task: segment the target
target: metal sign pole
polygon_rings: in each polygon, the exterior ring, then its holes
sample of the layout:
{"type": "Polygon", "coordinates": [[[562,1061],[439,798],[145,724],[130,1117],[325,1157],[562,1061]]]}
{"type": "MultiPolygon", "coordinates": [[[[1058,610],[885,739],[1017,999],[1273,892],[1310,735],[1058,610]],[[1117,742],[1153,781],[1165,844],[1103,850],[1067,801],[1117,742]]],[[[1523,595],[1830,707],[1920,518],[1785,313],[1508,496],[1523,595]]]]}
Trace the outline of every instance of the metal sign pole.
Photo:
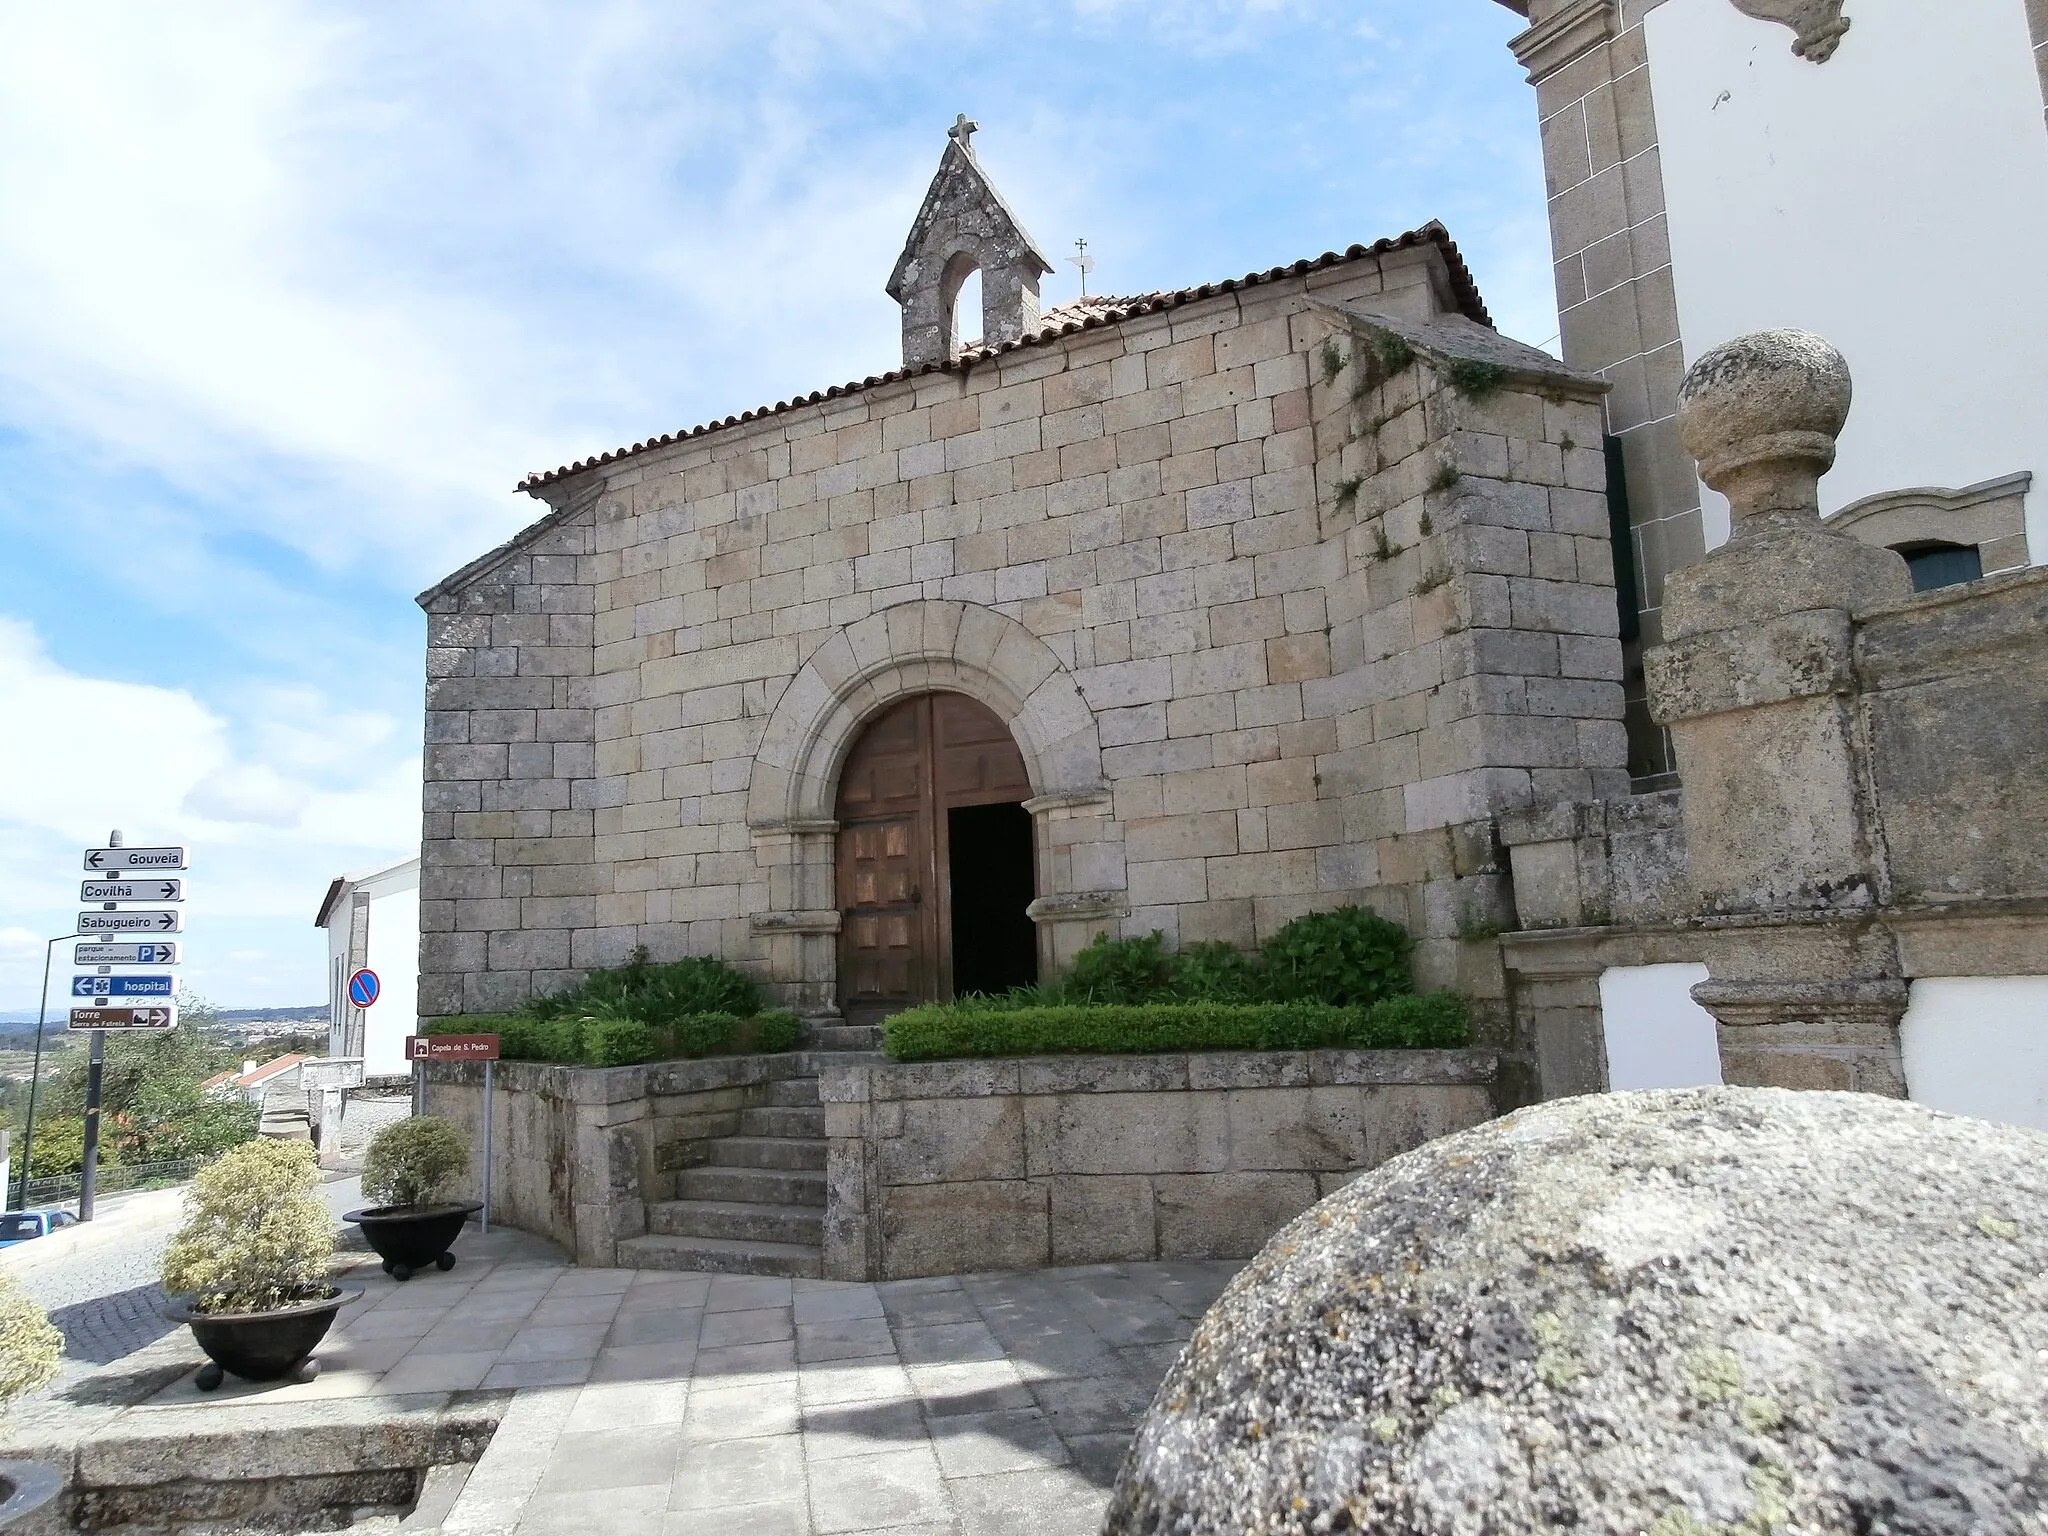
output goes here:
{"type": "Polygon", "coordinates": [[[490,1227],[492,1192],[493,1138],[493,1078],[494,1060],[486,1059],[484,1063],[483,1090],[483,1131],[484,1151],[482,1233],[488,1235],[490,1227]]]}
{"type": "MultiPolygon", "coordinates": [[[[93,1220],[100,1128],[105,1034],[103,1030],[96,1029],[91,1032],[84,1122],[82,1167],[79,1200],[79,1220],[84,1223],[93,1220]]],[[[108,844],[109,849],[121,849],[124,835],[117,829],[109,833],[108,844]]],[[[116,901],[104,901],[104,910],[116,911],[116,901]]]]}
{"type": "Polygon", "coordinates": [[[26,1209],[30,1166],[43,1046],[43,1034],[47,1017],[47,997],[49,977],[54,951],[54,945],[81,936],[76,932],[50,939],[46,945],[46,960],[35,1041],[30,1090],[22,1141],[21,1168],[12,1209],[26,1209]]]}
{"type": "Polygon", "coordinates": [[[101,1125],[101,1105],[105,1036],[105,1030],[91,1030],[84,1125],[83,1158],[79,1198],[79,1221],[86,1222],[93,1220],[99,1142],[101,1125]]]}

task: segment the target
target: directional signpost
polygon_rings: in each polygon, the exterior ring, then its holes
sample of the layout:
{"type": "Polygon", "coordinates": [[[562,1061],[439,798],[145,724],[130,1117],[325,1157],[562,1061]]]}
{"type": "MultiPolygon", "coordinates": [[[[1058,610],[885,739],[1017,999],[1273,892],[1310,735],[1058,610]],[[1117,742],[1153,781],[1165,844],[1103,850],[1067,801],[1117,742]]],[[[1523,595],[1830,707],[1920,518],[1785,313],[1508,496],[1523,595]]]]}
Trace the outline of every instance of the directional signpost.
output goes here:
{"type": "Polygon", "coordinates": [[[172,998],[175,994],[175,978],[167,975],[78,975],[73,978],[72,993],[73,998],[172,998]]]}
{"type": "MultiPolygon", "coordinates": [[[[177,1018],[176,1005],[154,1007],[75,1007],[70,1010],[69,1026],[70,1030],[90,1030],[97,1033],[107,1030],[163,1030],[175,1027],[177,1018]]],[[[96,1112],[96,1105],[89,1108],[89,1113],[96,1112]]]]}
{"type": "MultiPolygon", "coordinates": [[[[150,938],[138,943],[80,943],[74,950],[75,964],[98,966],[98,973],[73,977],[72,997],[86,1002],[69,1010],[68,1029],[90,1031],[83,1167],[79,1200],[80,1220],[92,1220],[96,1178],[105,1031],[169,1030],[176,1027],[175,980],[169,974],[113,976],[112,966],[179,964],[178,946],[150,938]]],[[[131,934],[157,936],[182,931],[182,913],[176,910],[121,910],[128,903],[181,903],[185,899],[184,880],[166,873],[187,868],[183,847],[126,848],[118,831],[109,837],[109,847],[86,850],[82,866],[90,874],[80,885],[80,901],[101,903],[99,909],[78,914],[75,936],[131,934]]]]}
{"type": "Polygon", "coordinates": [[[81,934],[114,933],[174,933],[182,930],[182,914],[175,911],[126,911],[102,910],[79,914],[77,931],[81,934]]]}
{"type": "Polygon", "coordinates": [[[82,943],[74,946],[74,963],[81,966],[148,965],[174,965],[179,963],[179,945],[173,941],[133,943],[82,943]]]}
{"type": "Polygon", "coordinates": [[[127,848],[113,847],[86,850],[83,868],[98,872],[112,872],[126,870],[168,870],[181,871],[186,868],[186,850],[180,847],[127,848]]]}
{"type": "Polygon", "coordinates": [[[86,880],[81,883],[80,900],[90,902],[129,902],[133,901],[176,902],[183,900],[183,880],[152,877],[139,879],[117,880],[86,880]]]}

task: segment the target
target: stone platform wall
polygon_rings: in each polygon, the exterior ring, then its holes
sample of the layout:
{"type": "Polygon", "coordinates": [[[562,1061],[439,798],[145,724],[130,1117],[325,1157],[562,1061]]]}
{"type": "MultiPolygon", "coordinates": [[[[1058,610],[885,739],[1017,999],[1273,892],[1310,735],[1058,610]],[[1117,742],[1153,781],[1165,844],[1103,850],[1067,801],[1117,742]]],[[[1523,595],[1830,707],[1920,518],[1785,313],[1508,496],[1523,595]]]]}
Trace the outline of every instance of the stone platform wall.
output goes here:
{"type": "Polygon", "coordinates": [[[1358,1173],[1426,1141],[1491,1118],[1498,1063],[1493,1052],[1476,1050],[1212,1054],[902,1063],[830,1060],[820,1076],[829,1150],[824,1264],[827,1278],[861,1280],[1110,1261],[1251,1256],[1285,1222],[1358,1173]]]}
{"type": "MultiPolygon", "coordinates": [[[[772,1082],[816,1070],[804,1052],[591,1069],[522,1062],[499,1062],[495,1068],[493,1220],[546,1236],[585,1264],[612,1265],[619,1240],[646,1232],[646,1204],[674,1198],[677,1172],[706,1160],[703,1143],[714,1137],[738,1135],[741,1110],[765,1103],[772,1082]]],[[[421,1065],[425,1080],[425,1112],[451,1120],[482,1147],[483,1067],[475,1063],[421,1065]]],[[[482,1198],[480,1173],[458,1190],[458,1198],[482,1198]]]]}

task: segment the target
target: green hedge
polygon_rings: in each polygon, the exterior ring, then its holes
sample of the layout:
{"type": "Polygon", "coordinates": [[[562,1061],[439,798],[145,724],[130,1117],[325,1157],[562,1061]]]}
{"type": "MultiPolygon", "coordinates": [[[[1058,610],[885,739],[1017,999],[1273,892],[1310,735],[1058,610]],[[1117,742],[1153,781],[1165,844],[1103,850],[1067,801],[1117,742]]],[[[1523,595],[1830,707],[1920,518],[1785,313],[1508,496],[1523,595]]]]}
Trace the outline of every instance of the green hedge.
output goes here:
{"type": "Polygon", "coordinates": [[[423,1027],[430,1033],[497,1033],[501,1038],[501,1058],[593,1067],[608,1067],[682,1058],[781,1052],[796,1048],[801,1026],[793,1012],[772,1011],[745,1017],[720,1012],[686,1015],[664,1024],[652,1024],[614,1014],[594,1013],[537,1019],[525,1014],[497,1016],[461,1016],[428,1021],[423,1027]]]}
{"type": "Polygon", "coordinates": [[[883,1024],[885,1052],[900,1061],[1063,1054],[1109,1054],[1236,1050],[1368,1049],[1464,1046],[1469,1040],[1469,1018],[1463,1001],[1453,992],[1398,995],[1362,1008],[1309,1002],[1234,1004],[1198,1002],[1125,1005],[1037,1004],[1000,999],[971,999],[957,1004],[917,1006],[888,1018],[883,1024]]]}

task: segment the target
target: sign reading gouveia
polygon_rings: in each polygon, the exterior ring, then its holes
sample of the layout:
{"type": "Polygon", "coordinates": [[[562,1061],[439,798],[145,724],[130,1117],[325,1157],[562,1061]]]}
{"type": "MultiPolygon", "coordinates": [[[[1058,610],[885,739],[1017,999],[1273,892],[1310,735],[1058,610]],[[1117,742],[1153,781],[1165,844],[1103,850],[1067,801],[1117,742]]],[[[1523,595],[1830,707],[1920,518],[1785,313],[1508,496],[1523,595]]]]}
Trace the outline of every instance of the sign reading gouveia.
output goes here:
{"type": "Polygon", "coordinates": [[[175,1028],[177,1023],[177,1009],[175,1005],[120,1007],[75,1007],[70,1010],[68,1028],[74,1031],[113,1030],[167,1030],[175,1028]]]}
{"type": "Polygon", "coordinates": [[[450,1034],[446,1035],[415,1035],[408,1039],[407,1057],[410,1061],[493,1061],[500,1058],[500,1036],[496,1034],[450,1034]]]}
{"type": "Polygon", "coordinates": [[[124,848],[90,848],[84,855],[84,868],[94,871],[143,870],[181,870],[186,868],[186,850],[181,847],[124,848]]]}

